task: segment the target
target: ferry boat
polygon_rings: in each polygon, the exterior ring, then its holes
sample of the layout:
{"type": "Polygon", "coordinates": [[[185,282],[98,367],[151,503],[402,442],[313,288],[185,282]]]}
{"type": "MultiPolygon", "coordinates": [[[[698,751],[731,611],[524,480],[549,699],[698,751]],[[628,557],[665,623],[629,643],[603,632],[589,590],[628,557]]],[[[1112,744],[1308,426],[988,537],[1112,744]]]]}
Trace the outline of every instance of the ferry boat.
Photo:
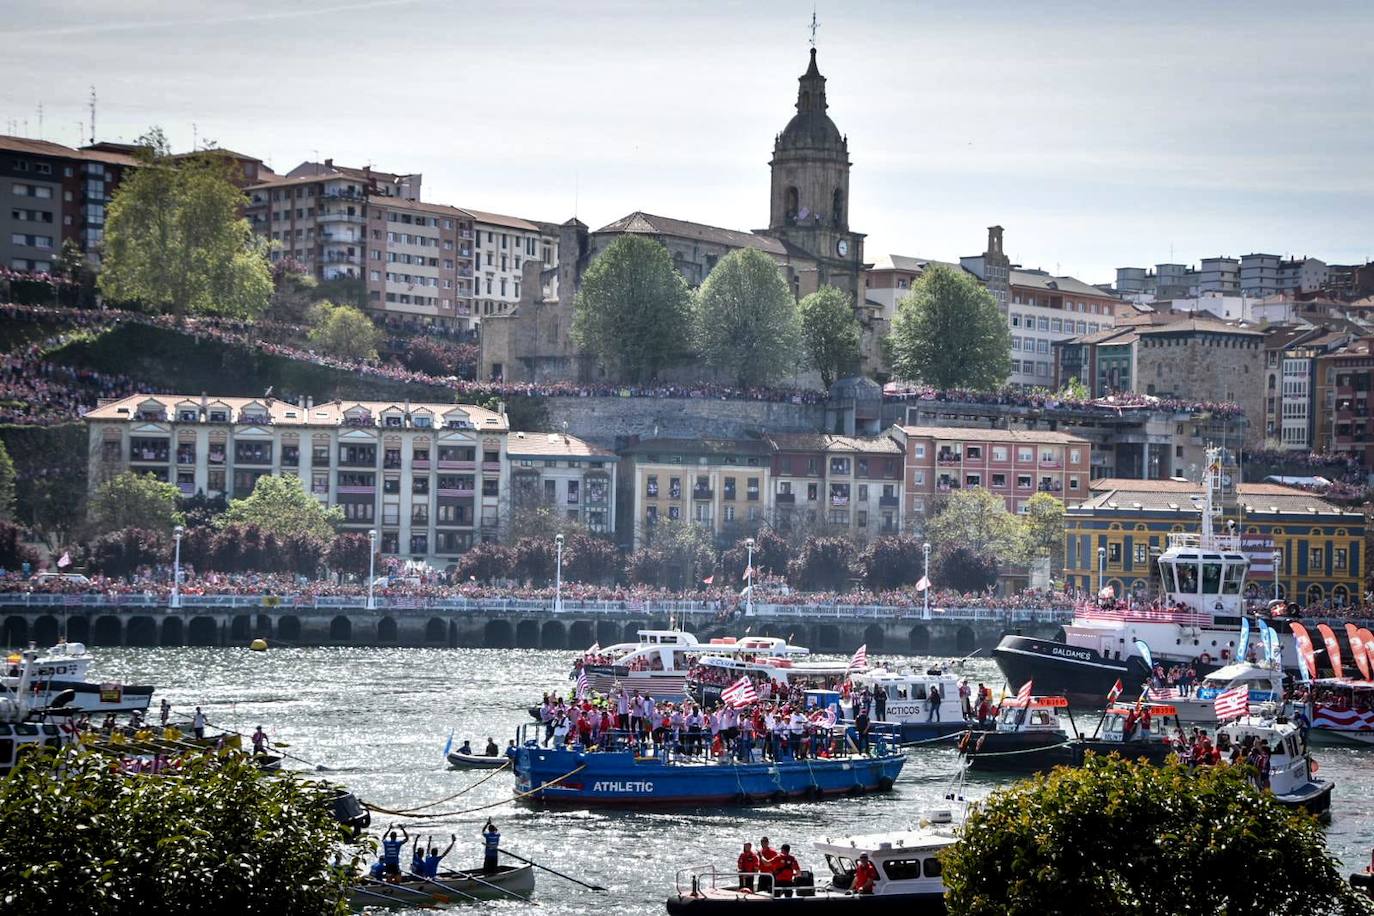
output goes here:
{"type": "Polygon", "coordinates": [[[1282,675],[1274,663],[1259,663],[1244,661],[1221,667],[1207,675],[1187,696],[1180,695],[1171,697],[1169,701],[1178,710],[1178,717],[1183,723],[1216,724],[1215,700],[1218,695],[1241,684],[1247,687],[1251,706],[1266,703],[1282,704],[1283,700],[1282,675]]]}
{"type": "Polygon", "coordinates": [[[525,740],[524,727],[515,760],[516,790],[526,803],[582,807],[672,805],[750,805],[794,799],[818,799],[890,790],[906,761],[903,753],[880,742],[871,755],[851,753],[844,747],[843,729],[831,735],[833,755],[808,759],[760,760],[757,751],[744,761],[732,755],[684,757],[666,754],[639,757],[631,747],[589,752],[575,746],[569,749],[540,747],[534,740],[525,740]]]}
{"type": "MultiPolygon", "coordinates": [[[[52,706],[63,693],[72,692],[62,705],[86,713],[134,712],[148,709],[153,691],[153,686],[134,686],[110,682],[105,683],[88,681],[87,677],[94,658],[83,643],[64,641],[37,655],[28,689],[34,706],[52,706]]],[[[0,679],[0,684],[12,691],[16,688],[20,655],[11,654],[8,658],[5,673],[0,679]]],[[[29,648],[36,651],[36,645],[29,648]]]]}
{"type": "Polygon", "coordinates": [[[785,696],[794,686],[804,690],[839,687],[851,670],[846,661],[827,662],[796,659],[798,655],[804,655],[806,650],[788,646],[788,654],[751,654],[717,655],[711,645],[712,654],[700,657],[689,674],[688,690],[690,695],[704,706],[709,707],[720,701],[720,692],[747,674],[755,684],[769,684],[772,694],[785,696]]]}
{"type": "Polygon", "coordinates": [[[980,733],[969,731],[960,739],[959,748],[972,770],[1038,772],[1057,766],[1081,766],[1089,753],[1101,755],[1117,754],[1123,758],[1163,763],[1174,754],[1167,723],[1172,717],[1177,723],[1177,710],[1171,705],[1151,702],[1110,704],[1092,736],[1082,737],[1067,710],[1068,702],[1064,697],[1031,697],[1022,700],[1014,697],[1004,701],[993,731],[980,733]],[[1127,725],[1145,711],[1149,711],[1152,727],[1148,732],[1135,723],[1128,734],[1127,725]]]}
{"type": "Polygon", "coordinates": [[[909,669],[895,672],[880,668],[850,675],[851,695],[866,688],[874,690],[881,685],[887,695],[882,718],[878,717],[876,706],[871,711],[873,728],[879,733],[890,734],[905,744],[954,734],[969,729],[969,724],[964,718],[957,676],[938,670],[914,672],[909,669]],[[938,715],[931,717],[929,702],[931,688],[937,688],[940,695],[938,715]]]}
{"type": "Polygon", "coordinates": [[[1265,743],[1270,749],[1269,788],[1279,802],[1289,807],[1302,809],[1324,820],[1329,819],[1333,781],[1316,776],[1318,768],[1302,739],[1300,729],[1286,717],[1278,714],[1275,706],[1267,704],[1255,713],[1221,725],[1217,730],[1218,742],[1227,740],[1232,747],[1242,745],[1247,738],[1265,743]]]}
{"type": "Polygon", "coordinates": [[[29,689],[33,673],[38,667],[39,652],[31,649],[21,653],[13,686],[7,685],[5,690],[0,692],[0,777],[10,772],[25,753],[37,747],[60,748],[74,741],[74,731],[67,722],[59,723],[47,714],[47,710],[33,701],[34,693],[29,689]]]}
{"type": "MultiPolygon", "coordinates": [[[[1162,607],[1143,608],[1112,597],[1081,605],[1060,640],[1011,635],[1004,636],[992,654],[1007,682],[1017,684],[1031,680],[1046,693],[1065,696],[1076,704],[1096,705],[1118,680],[1125,685],[1141,684],[1150,677],[1151,667],[1139,652],[1138,641],[1148,646],[1154,662],[1164,665],[1193,664],[1201,675],[1230,663],[1244,652],[1237,649],[1244,604],[1245,580],[1250,564],[1237,535],[1214,533],[1215,495],[1222,485],[1220,449],[1210,449],[1203,490],[1200,533],[1170,533],[1167,550],[1157,559],[1162,579],[1162,607]]],[[[1295,667],[1296,654],[1285,667],[1295,667]]]]}
{"type": "Polygon", "coordinates": [[[794,884],[787,896],[778,895],[766,886],[767,876],[699,866],[678,871],[674,894],[666,900],[667,911],[674,916],[713,916],[743,912],[783,912],[917,916],[946,913],[940,853],[958,841],[951,813],[943,810],[912,830],[819,840],[814,843],[815,852],[823,858],[831,874],[828,882],[819,886],[815,882],[794,884]],[[871,895],[850,893],[860,856],[866,854],[878,871],[871,895]]]}
{"type": "Polygon", "coordinates": [[[808,649],[790,645],[782,638],[757,636],[714,638],[704,645],[693,634],[679,630],[639,630],[637,642],[617,644],[585,653],[579,663],[591,689],[607,695],[617,686],[630,696],[637,692],[656,701],[679,701],[688,695],[688,679],[692,668],[702,656],[742,658],[796,659],[810,654],[808,649]]]}
{"type": "Polygon", "coordinates": [[[1311,724],[1309,735],[1313,742],[1351,744],[1374,747],[1374,681],[1339,678],[1321,678],[1311,683],[1308,718],[1311,724]]]}

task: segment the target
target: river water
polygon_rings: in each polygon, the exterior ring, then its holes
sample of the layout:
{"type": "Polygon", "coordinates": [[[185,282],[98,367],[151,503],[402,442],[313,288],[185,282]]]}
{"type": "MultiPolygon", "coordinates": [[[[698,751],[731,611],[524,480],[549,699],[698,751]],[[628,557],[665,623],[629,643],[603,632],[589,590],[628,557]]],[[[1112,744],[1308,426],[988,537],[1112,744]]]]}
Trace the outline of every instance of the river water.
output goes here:
{"type": "MultiPolygon", "coordinates": [[[[157,685],[153,706],[164,696],[185,716],[199,703],[212,724],[247,733],[258,725],[330,779],[347,786],[365,800],[401,811],[458,793],[487,774],[449,770],[441,752],[452,731],[456,748],[467,737],[478,748],[492,735],[503,748],[544,690],[567,691],[573,653],[535,650],[361,648],[287,648],[258,653],[236,648],[98,649],[98,678],[157,685]]],[[[743,840],[789,842],[804,865],[822,875],[825,865],[810,851],[813,838],[899,829],[911,825],[923,811],[941,805],[956,768],[956,752],[939,745],[913,750],[892,793],[823,802],[794,803],[743,810],[633,811],[573,811],[536,809],[509,802],[487,810],[429,820],[421,830],[446,846],[451,832],[460,838],[449,863],[460,866],[480,863],[480,827],[492,815],[501,830],[503,846],[556,869],[608,887],[615,913],[661,914],[677,869],[697,865],[731,866],[743,840]]],[[[1335,779],[1334,818],[1327,834],[1332,848],[1348,867],[1364,867],[1374,838],[1374,749],[1318,748],[1322,775],[1335,779]]],[[[606,909],[609,898],[540,872],[536,895],[550,914],[592,913],[606,909]]],[[[514,777],[503,771],[460,797],[431,811],[463,811],[511,798],[514,777]]],[[[1001,683],[993,663],[975,658],[964,665],[971,682],[1001,683]]],[[[1009,780],[976,776],[964,790],[969,798],[981,797],[1009,780]]],[[[884,656],[884,664],[925,666],[933,659],[884,656]]],[[[373,828],[382,829],[389,818],[375,814],[373,828]]]]}

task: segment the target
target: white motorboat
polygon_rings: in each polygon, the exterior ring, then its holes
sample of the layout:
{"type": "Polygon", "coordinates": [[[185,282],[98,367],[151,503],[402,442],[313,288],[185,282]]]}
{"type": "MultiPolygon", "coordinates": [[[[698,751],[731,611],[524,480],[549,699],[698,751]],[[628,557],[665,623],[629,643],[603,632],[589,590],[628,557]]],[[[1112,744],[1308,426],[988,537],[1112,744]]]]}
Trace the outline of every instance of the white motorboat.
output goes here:
{"type": "Polygon", "coordinates": [[[1210,673],[1187,695],[1170,696],[1169,701],[1177,710],[1178,718],[1186,723],[1215,724],[1217,720],[1214,703],[1219,694],[1244,684],[1248,690],[1250,705],[1255,706],[1266,703],[1282,704],[1283,700],[1282,675],[1275,663],[1259,663],[1243,661],[1222,667],[1210,673]]]}
{"type": "Polygon", "coordinates": [[[794,686],[803,690],[828,688],[837,689],[849,672],[848,664],[842,661],[830,662],[799,659],[807,650],[787,646],[783,640],[777,640],[788,650],[787,654],[773,653],[751,653],[748,649],[742,654],[719,655],[715,653],[716,646],[709,647],[713,653],[700,657],[690,673],[689,692],[697,701],[709,706],[719,701],[721,691],[745,676],[758,684],[767,684],[774,695],[786,695],[794,686]]]}
{"type": "MultiPolygon", "coordinates": [[[[95,682],[87,679],[94,659],[83,643],[62,641],[41,653],[31,646],[31,651],[37,652],[31,677],[27,688],[33,706],[47,706],[56,704],[64,693],[71,692],[62,705],[86,713],[101,713],[142,711],[148,708],[154,688],[150,686],[130,685],[114,682],[95,682]]],[[[0,685],[12,691],[17,687],[20,655],[10,654],[0,685]]]]}
{"type": "Polygon", "coordinates": [[[689,673],[703,656],[793,659],[809,655],[809,649],[789,645],[786,640],[775,637],[751,636],[740,638],[715,638],[703,644],[693,634],[679,630],[639,630],[637,642],[617,644],[588,651],[579,661],[591,689],[607,695],[617,686],[629,696],[636,692],[656,700],[680,700],[687,694],[689,673]]]}
{"type": "Polygon", "coordinates": [[[1244,746],[1247,740],[1262,742],[1269,750],[1269,774],[1267,787],[1282,804],[1305,810],[1325,820],[1330,817],[1330,803],[1334,782],[1316,775],[1319,768],[1312,758],[1298,727],[1286,717],[1278,714],[1277,707],[1267,704],[1252,714],[1225,723],[1217,728],[1218,744],[1228,742],[1231,747],[1244,746]]]}
{"type": "Polygon", "coordinates": [[[75,733],[69,718],[57,719],[48,716],[45,711],[34,699],[34,694],[30,687],[35,671],[38,667],[39,653],[35,650],[28,650],[20,654],[13,686],[8,685],[0,695],[0,775],[6,774],[16,765],[22,754],[35,747],[59,748],[74,741],[75,733]]]}
{"type": "MultiPolygon", "coordinates": [[[[871,710],[872,726],[879,732],[892,731],[901,742],[915,742],[963,731],[968,727],[959,693],[959,677],[940,670],[922,672],[905,669],[898,671],[877,668],[850,674],[851,697],[866,688],[875,693],[880,686],[886,695],[881,717],[876,702],[871,710]],[[930,700],[932,688],[938,689],[940,697],[937,711],[932,715],[930,700]]],[[[845,709],[847,715],[852,705],[845,709]]]]}

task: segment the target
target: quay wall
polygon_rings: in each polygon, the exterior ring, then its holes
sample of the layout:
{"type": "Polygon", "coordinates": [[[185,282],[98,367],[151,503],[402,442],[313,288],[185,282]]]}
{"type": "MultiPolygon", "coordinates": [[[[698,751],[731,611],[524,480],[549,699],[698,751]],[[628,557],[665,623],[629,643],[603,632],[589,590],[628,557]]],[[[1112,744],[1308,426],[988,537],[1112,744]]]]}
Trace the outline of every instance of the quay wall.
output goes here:
{"type": "Polygon", "coordinates": [[[703,642],[717,636],[760,635],[783,637],[818,652],[849,653],[866,643],[869,653],[960,655],[993,648],[1005,632],[1053,638],[1061,626],[1054,620],[1014,620],[1001,615],[950,619],[860,616],[846,617],[780,613],[721,621],[713,614],[650,609],[588,612],[543,610],[407,608],[274,607],[270,606],[218,608],[16,606],[0,604],[0,644],[13,649],[34,641],[41,647],[54,644],[60,636],[95,646],[245,646],[260,636],[272,646],[364,645],[422,647],[527,648],[571,650],[635,640],[638,629],[664,629],[675,626],[693,633],[703,642]]]}
{"type": "Polygon", "coordinates": [[[566,432],[612,449],[633,437],[648,438],[670,436],[675,438],[720,437],[739,437],[758,432],[815,432],[825,427],[825,404],[798,404],[787,402],[724,400],[704,398],[594,397],[557,396],[541,399],[549,417],[566,426],[566,432]]]}

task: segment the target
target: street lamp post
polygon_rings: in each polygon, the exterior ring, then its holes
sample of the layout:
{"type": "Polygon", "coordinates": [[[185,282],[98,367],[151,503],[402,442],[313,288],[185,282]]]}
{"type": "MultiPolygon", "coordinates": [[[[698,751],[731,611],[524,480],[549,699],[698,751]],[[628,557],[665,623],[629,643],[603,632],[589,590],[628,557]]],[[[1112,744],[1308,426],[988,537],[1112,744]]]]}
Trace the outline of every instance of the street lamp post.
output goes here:
{"type": "Polygon", "coordinates": [[[369,543],[370,547],[369,552],[369,563],[367,609],[371,610],[375,609],[374,592],[375,564],[377,533],[376,529],[371,529],[368,533],[369,543]]]}
{"type": "Polygon", "coordinates": [[[1280,576],[1283,560],[1283,552],[1279,549],[1275,549],[1272,554],[1273,566],[1273,597],[1276,602],[1279,598],[1280,582],[1280,576]]]}
{"type": "Polygon", "coordinates": [[[751,537],[746,539],[745,544],[747,552],[747,562],[746,571],[748,580],[746,596],[746,616],[752,616],[753,604],[753,581],[755,577],[752,566],[752,555],[755,545],[755,540],[751,537]]]}
{"type": "Polygon", "coordinates": [[[1105,547],[1098,547],[1098,585],[1097,590],[1099,598],[1105,585],[1105,570],[1107,551],[1105,547]]]}
{"type": "Polygon", "coordinates": [[[555,539],[556,551],[556,569],[554,613],[561,613],[562,609],[561,600],[561,572],[562,556],[564,541],[564,535],[560,533],[556,535],[555,539]]]}
{"type": "Polygon", "coordinates": [[[927,541],[922,544],[922,548],[924,560],[924,571],[925,587],[923,590],[923,619],[930,619],[930,614],[929,599],[931,588],[931,583],[929,577],[929,566],[931,550],[931,544],[927,541]]]}
{"type": "Polygon", "coordinates": [[[180,609],[180,546],[185,529],[183,525],[176,525],[173,530],[174,540],[174,578],[171,597],[171,607],[180,609]]]}

